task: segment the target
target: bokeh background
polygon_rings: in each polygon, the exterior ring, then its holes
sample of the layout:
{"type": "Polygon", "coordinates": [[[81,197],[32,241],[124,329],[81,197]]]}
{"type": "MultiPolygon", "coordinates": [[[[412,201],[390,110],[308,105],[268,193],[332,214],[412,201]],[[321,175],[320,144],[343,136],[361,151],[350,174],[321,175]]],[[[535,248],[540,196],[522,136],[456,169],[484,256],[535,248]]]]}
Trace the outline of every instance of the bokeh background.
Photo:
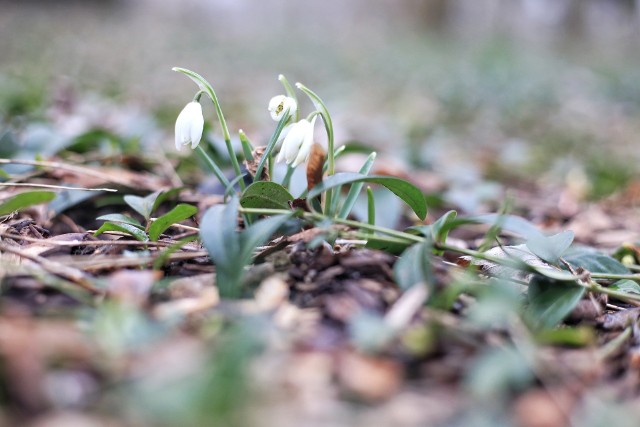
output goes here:
{"type": "Polygon", "coordinates": [[[585,197],[600,197],[626,185],[636,176],[640,127],[640,2],[632,0],[351,0],[296,1],[288,0],[190,0],[14,1],[0,1],[0,112],[3,140],[28,146],[28,123],[51,121],[53,108],[73,110],[74,121],[56,124],[69,134],[80,132],[102,120],[101,126],[115,126],[146,141],[145,149],[152,150],[155,143],[170,150],[173,119],[195,91],[191,81],[171,71],[173,65],[193,69],[206,77],[216,88],[232,130],[243,128],[256,143],[263,145],[274,128],[265,108],[270,97],[282,91],[276,76],[281,73],[314,89],[326,102],[335,118],[338,143],[359,142],[376,148],[403,167],[433,170],[449,179],[472,180],[479,176],[503,180],[515,176],[563,183],[569,177],[584,189],[585,197]]]}

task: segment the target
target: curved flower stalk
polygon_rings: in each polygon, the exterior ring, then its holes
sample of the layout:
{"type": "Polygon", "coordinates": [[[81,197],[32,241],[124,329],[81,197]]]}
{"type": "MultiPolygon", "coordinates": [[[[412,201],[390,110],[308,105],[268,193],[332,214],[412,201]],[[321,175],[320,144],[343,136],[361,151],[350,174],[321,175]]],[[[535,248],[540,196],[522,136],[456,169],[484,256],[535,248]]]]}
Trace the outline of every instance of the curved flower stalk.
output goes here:
{"type": "Polygon", "coordinates": [[[191,149],[195,149],[201,141],[204,125],[204,119],[202,111],[202,107],[200,103],[196,101],[192,101],[187,104],[179,114],[175,124],[175,145],[177,150],[179,150],[185,145],[191,145],[191,149]]]}
{"type": "MultiPolygon", "coordinates": [[[[178,67],[175,67],[171,70],[184,74],[190,78],[193,82],[197,84],[200,90],[196,95],[196,99],[199,99],[200,94],[204,93],[207,94],[212,101],[216,110],[217,115],[222,130],[225,143],[235,173],[237,177],[242,175],[239,163],[235,152],[231,144],[231,137],[218,99],[213,88],[209,82],[197,73],[190,70],[178,67]]],[[[244,184],[241,179],[238,184],[244,189],[244,184]]],[[[209,163],[213,162],[208,159],[209,163]]],[[[222,179],[223,185],[225,182],[222,179]]]]}

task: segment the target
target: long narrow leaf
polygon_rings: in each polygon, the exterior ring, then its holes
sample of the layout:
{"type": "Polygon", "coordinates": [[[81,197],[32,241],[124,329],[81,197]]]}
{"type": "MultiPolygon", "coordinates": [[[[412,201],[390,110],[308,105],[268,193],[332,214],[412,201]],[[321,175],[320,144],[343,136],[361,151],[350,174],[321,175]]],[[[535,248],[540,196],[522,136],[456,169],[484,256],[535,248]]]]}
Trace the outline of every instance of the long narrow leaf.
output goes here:
{"type": "MultiPolygon", "coordinates": [[[[364,185],[364,182],[359,182],[352,185],[350,189],[339,213],[338,217],[345,220],[353,208],[358,196],[364,185]]],[[[364,164],[358,172],[363,175],[368,175],[372,167],[375,160],[377,154],[373,151],[368,157],[364,164]]]]}
{"type": "Polygon", "coordinates": [[[311,190],[308,194],[308,198],[311,199],[326,191],[342,185],[363,182],[369,182],[379,184],[384,186],[395,194],[408,204],[418,217],[422,220],[426,217],[427,211],[426,201],[424,196],[420,190],[412,184],[406,181],[396,177],[374,175],[368,176],[357,173],[339,173],[326,177],[322,182],[311,190]]]}

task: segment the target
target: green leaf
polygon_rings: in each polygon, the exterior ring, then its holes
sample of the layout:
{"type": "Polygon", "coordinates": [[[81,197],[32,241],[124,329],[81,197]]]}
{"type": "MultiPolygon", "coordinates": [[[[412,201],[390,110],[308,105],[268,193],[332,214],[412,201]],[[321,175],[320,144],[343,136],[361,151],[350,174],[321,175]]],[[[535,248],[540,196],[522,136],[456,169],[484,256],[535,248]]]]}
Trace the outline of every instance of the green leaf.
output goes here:
{"type": "MultiPolygon", "coordinates": [[[[356,202],[357,197],[362,189],[364,183],[360,182],[351,186],[340,211],[338,217],[344,219],[346,219],[353,208],[353,207],[356,202]]],[[[367,159],[359,171],[360,174],[364,175],[368,175],[372,167],[374,162],[377,154],[374,152],[369,155],[367,159]]]]}
{"type": "Polygon", "coordinates": [[[570,246],[574,238],[574,233],[568,230],[552,236],[534,235],[526,242],[526,245],[530,251],[545,261],[552,264],[556,264],[560,258],[570,246]]]}
{"type": "Polygon", "coordinates": [[[128,205],[141,215],[148,221],[156,205],[156,201],[162,192],[161,191],[157,191],[145,197],[141,197],[133,195],[125,195],[124,200],[128,205]]]}
{"type": "Polygon", "coordinates": [[[240,202],[241,206],[245,208],[285,209],[290,209],[289,201],[295,199],[284,187],[277,183],[270,181],[256,181],[245,189],[241,197],[240,202]]]}
{"type": "Polygon", "coordinates": [[[115,231],[127,233],[133,237],[137,240],[145,242],[149,240],[147,234],[142,230],[132,225],[124,223],[105,222],[93,235],[97,236],[107,231],[115,231]]]}
{"type": "Polygon", "coordinates": [[[466,374],[465,383],[471,393],[476,397],[493,400],[497,397],[505,397],[515,390],[522,389],[534,379],[534,374],[529,365],[526,358],[514,347],[506,347],[489,348],[485,350],[470,364],[466,374]]]}
{"type": "Polygon", "coordinates": [[[195,206],[187,204],[179,204],[166,214],[156,219],[149,227],[149,238],[153,241],[157,241],[160,235],[168,228],[172,225],[189,218],[197,213],[198,209],[195,206]]]}
{"type": "Polygon", "coordinates": [[[376,183],[384,186],[391,191],[408,204],[420,219],[422,220],[426,217],[427,209],[425,198],[421,191],[412,184],[402,179],[395,177],[373,175],[368,176],[357,173],[337,173],[326,178],[309,192],[308,198],[311,199],[326,191],[343,185],[364,182],[376,183]]]}
{"type": "Polygon", "coordinates": [[[36,204],[46,203],[52,200],[56,197],[56,193],[49,191],[33,191],[31,192],[24,192],[16,195],[4,200],[0,205],[0,215],[7,215],[13,212],[18,211],[36,204]]]}
{"type": "Polygon", "coordinates": [[[549,345],[558,345],[578,347],[583,347],[591,344],[595,342],[596,336],[594,329],[589,326],[580,326],[575,328],[569,327],[565,327],[554,329],[549,329],[541,331],[535,335],[535,338],[538,343],[549,345]]]}
{"type": "Polygon", "coordinates": [[[430,263],[432,243],[428,238],[422,243],[418,243],[408,248],[396,262],[394,266],[394,274],[396,281],[401,289],[406,290],[417,284],[422,283],[426,285],[431,289],[433,285],[431,263],[430,263]]]}
{"type": "Polygon", "coordinates": [[[433,223],[428,225],[408,227],[407,231],[412,232],[416,232],[426,237],[430,237],[434,242],[441,243],[445,243],[448,234],[451,229],[450,225],[455,219],[458,213],[454,210],[450,210],[433,223]]]}
{"type": "Polygon", "coordinates": [[[574,308],[580,300],[585,292],[585,288],[566,282],[558,281],[541,276],[534,276],[530,282],[528,288],[528,294],[529,304],[525,313],[525,317],[529,322],[533,329],[544,329],[554,327],[562,321],[574,308]]]}
{"type": "Polygon", "coordinates": [[[598,273],[621,274],[630,274],[629,270],[621,263],[612,257],[587,247],[576,247],[568,251],[562,258],[575,268],[581,267],[591,272],[598,273]]]}
{"type": "Polygon", "coordinates": [[[203,242],[216,266],[216,282],[221,296],[225,298],[238,298],[242,296],[242,279],[245,267],[251,262],[255,248],[264,242],[285,222],[294,214],[289,214],[271,217],[257,222],[243,232],[236,232],[239,199],[234,197],[225,205],[216,205],[207,210],[202,219],[200,233],[203,242]]]}
{"type": "Polygon", "coordinates": [[[128,216],[120,214],[105,214],[95,219],[99,220],[110,221],[112,222],[128,224],[144,230],[144,226],[137,220],[128,216]]]}
{"type": "Polygon", "coordinates": [[[525,219],[514,215],[490,214],[485,214],[467,218],[463,218],[459,220],[461,224],[474,223],[479,223],[491,225],[496,225],[501,229],[519,235],[528,239],[539,236],[543,236],[542,232],[534,225],[525,219]]]}
{"type": "Polygon", "coordinates": [[[625,280],[620,280],[615,282],[610,288],[616,290],[632,294],[630,293],[640,294],[640,284],[633,280],[627,279],[623,279],[625,280]]]}

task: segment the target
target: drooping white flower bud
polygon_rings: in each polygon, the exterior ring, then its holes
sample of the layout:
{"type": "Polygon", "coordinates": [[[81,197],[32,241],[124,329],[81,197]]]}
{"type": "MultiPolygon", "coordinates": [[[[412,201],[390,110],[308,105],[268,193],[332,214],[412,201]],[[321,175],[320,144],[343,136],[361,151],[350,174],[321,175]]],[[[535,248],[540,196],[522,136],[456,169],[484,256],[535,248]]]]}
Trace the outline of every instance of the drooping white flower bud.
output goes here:
{"type": "Polygon", "coordinates": [[[293,168],[304,162],[308,157],[313,141],[314,126],[317,115],[311,121],[304,118],[291,126],[283,142],[277,158],[278,162],[285,160],[287,164],[292,164],[293,168]]]}
{"type": "Polygon", "coordinates": [[[202,137],[204,124],[204,119],[200,102],[192,101],[186,105],[177,118],[175,126],[175,141],[176,149],[180,150],[182,146],[191,144],[191,148],[195,149],[198,145],[202,137]]]}
{"type": "Polygon", "coordinates": [[[289,115],[293,115],[297,107],[296,99],[283,95],[279,95],[272,98],[269,103],[268,111],[270,112],[271,116],[274,121],[280,121],[287,110],[289,115]]]}

